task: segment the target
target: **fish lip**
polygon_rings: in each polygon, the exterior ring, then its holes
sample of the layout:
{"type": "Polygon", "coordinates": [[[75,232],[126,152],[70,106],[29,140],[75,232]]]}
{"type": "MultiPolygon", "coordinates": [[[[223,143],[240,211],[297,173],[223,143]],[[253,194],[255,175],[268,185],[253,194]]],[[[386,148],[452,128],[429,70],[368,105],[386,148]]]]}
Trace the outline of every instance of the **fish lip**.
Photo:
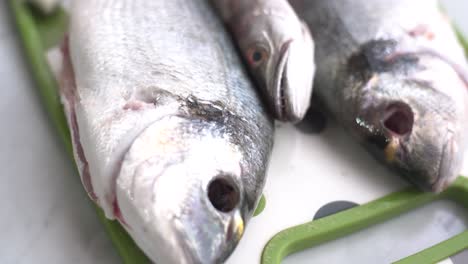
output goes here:
{"type": "Polygon", "coordinates": [[[281,121],[285,121],[297,119],[292,112],[291,103],[289,100],[290,93],[289,90],[290,88],[287,82],[287,64],[289,57],[289,50],[290,46],[293,41],[291,38],[282,45],[280,50],[278,63],[275,70],[275,77],[273,85],[274,89],[273,93],[274,97],[274,109],[276,113],[277,118],[281,121]]]}
{"type": "Polygon", "coordinates": [[[424,179],[415,179],[410,177],[410,181],[419,186],[422,190],[437,193],[439,193],[445,190],[454,178],[453,175],[449,175],[452,171],[451,163],[453,156],[453,149],[454,145],[453,133],[449,132],[448,138],[443,145],[442,150],[442,154],[439,160],[437,174],[434,180],[429,182],[424,182],[424,179]]]}
{"type": "MultiPolygon", "coordinates": [[[[448,139],[443,143],[442,150],[442,154],[438,161],[438,166],[437,173],[433,180],[427,181],[426,177],[432,174],[422,174],[424,175],[416,174],[418,175],[408,174],[404,175],[406,179],[424,191],[439,193],[445,190],[455,177],[449,174],[453,171],[451,166],[453,157],[454,139],[453,134],[454,134],[451,130],[445,138],[448,139]]],[[[404,145],[398,144],[400,151],[406,152],[406,149],[404,145]]],[[[391,141],[389,142],[393,142],[396,137],[394,135],[390,135],[391,141]]],[[[434,160],[435,163],[438,160],[434,160]]]]}
{"type": "Polygon", "coordinates": [[[430,186],[430,189],[435,192],[438,193],[444,190],[450,182],[451,176],[447,174],[451,172],[450,161],[453,157],[453,132],[448,132],[447,138],[449,139],[444,142],[442,153],[439,163],[439,166],[437,178],[434,181],[430,186]]]}
{"type": "Polygon", "coordinates": [[[273,83],[271,83],[269,93],[273,99],[273,108],[275,112],[276,119],[286,122],[296,123],[303,119],[309,107],[312,94],[313,80],[315,75],[314,52],[313,44],[303,39],[295,39],[291,38],[283,43],[278,53],[278,58],[274,74],[273,83]]]}

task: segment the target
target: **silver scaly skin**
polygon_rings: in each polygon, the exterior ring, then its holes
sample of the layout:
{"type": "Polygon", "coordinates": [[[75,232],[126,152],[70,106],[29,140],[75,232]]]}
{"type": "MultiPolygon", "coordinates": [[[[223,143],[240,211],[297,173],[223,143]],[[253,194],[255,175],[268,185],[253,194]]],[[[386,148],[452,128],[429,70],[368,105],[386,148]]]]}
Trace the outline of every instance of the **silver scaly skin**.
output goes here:
{"type": "Polygon", "coordinates": [[[282,121],[295,122],[302,120],[309,106],[312,92],[312,84],[315,71],[314,56],[314,44],[308,28],[299,18],[286,0],[211,0],[223,20],[228,26],[250,72],[273,112],[276,118],[282,121]]]}
{"type": "Polygon", "coordinates": [[[108,218],[119,220],[142,250],[156,263],[219,263],[226,259],[237,245],[261,195],[273,139],[273,123],[243,68],[229,37],[219,19],[205,0],[100,0],[81,0],[73,2],[69,36],[63,48],[64,62],[61,84],[61,93],[72,134],[75,157],[84,185],[90,196],[104,211],[108,218]]]}
{"type": "Polygon", "coordinates": [[[315,86],[317,97],[330,113],[346,128],[380,161],[405,176],[422,189],[437,192],[444,190],[456,177],[460,171],[467,141],[468,109],[468,90],[467,63],[462,48],[458,42],[449,21],[439,10],[439,3],[435,0],[374,0],[370,1],[360,0],[291,0],[290,2],[298,13],[314,31],[318,65],[315,86]]]}

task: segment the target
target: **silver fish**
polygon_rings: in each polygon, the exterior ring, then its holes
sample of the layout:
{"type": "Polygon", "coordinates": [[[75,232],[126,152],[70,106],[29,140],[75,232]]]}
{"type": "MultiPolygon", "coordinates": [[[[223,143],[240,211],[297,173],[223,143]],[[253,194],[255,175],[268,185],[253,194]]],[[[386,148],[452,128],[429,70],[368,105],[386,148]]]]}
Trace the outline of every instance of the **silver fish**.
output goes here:
{"type": "Polygon", "coordinates": [[[315,71],[314,56],[314,44],[308,28],[299,18],[286,0],[211,0],[222,18],[228,26],[249,70],[278,120],[296,122],[302,120],[309,106],[312,92],[312,84],[315,71]]]}
{"type": "Polygon", "coordinates": [[[468,106],[468,79],[466,74],[467,64],[462,48],[458,42],[448,19],[439,10],[439,3],[435,0],[391,0],[354,1],[336,0],[290,0],[295,9],[314,31],[318,65],[315,87],[318,98],[330,113],[362,143],[371,153],[385,164],[404,175],[411,181],[425,190],[441,192],[456,178],[460,170],[467,142],[468,106]]]}
{"type": "Polygon", "coordinates": [[[90,196],[104,211],[107,218],[119,220],[142,250],[156,263],[219,263],[226,259],[237,245],[261,195],[265,180],[265,172],[272,146],[273,123],[244,70],[233,46],[219,19],[205,0],[100,0],[82,0],[73,2],[69,36],[62,50],[65,56],[61,84],[61,92],[73,139],[75,157],[85,187],[90,196]]]}

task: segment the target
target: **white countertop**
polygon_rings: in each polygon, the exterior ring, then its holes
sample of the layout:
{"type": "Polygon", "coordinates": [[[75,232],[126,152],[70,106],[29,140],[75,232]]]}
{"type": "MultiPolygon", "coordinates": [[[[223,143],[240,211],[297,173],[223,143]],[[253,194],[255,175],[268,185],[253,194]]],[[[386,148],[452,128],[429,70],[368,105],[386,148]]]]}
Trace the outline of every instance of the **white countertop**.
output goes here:
{"type": "MultiPolygon", "coordinates": [[[[0,263],[117,263],[121,262],[97,217],[85,193],[69,159],[34,91],[34,85],[31,79],[9,16],[5,1],[0,1],[0,116],[1,123],[0,138],[0,166],[1,170],[0,199],[0,225],[2,232],[0,242],[0,263]]],[[[455,19],[468,35],[468,20],[466,13],[468,2],[460,0],[445,0],[446,6],[451,16],[455,19]]],[[[281,155],[288,155],[277,149],[288,147],[280,142],[277,147],[272,162],[276,162],[275,169],[289,170],[281,165],[281,155]]],[[[280,128],[276,139],[280,141],[288,142],[288,133],[292,133],[293,127],[280,128]]],[[[401,180],[383,179],[380,184],[388,183],[397,186],[405,185],[401,180]]],[[[268,185],[270,191],[277,187],[274,182],[268,185]]],[[[302,142],[291,142],[300,146],[302,142]]],[[[239,251],[245,246],[241,243],[239,251]]],[[[259,227],[263,225],[253,223],[259,227]]]]}

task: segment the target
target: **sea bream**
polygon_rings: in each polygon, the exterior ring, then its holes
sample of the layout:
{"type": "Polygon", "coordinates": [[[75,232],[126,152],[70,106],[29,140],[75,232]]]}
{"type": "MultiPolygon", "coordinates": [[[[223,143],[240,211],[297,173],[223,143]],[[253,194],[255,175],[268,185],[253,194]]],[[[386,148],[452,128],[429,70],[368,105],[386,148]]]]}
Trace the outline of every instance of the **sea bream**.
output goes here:
{"type": "Polygon", "coordinates": [[[250,72],[276,118],[282,121],[295,122],[302,120],[309,106],[312,92],[312,84],[315,71],[314,56],[314,45],[312,37],[306,24],[299,19],[287,0],[210,0],[230,30],[234,41],[239,49],[250,72]]]}
{"type": "Polygon", "coordinates": [[[272,146],[273,123],[249,79],[222,23],[205,0],[100,0],[82,0],[73,2],[68,39],[63,46],[64,62],[61,83],[61,92],[72,135],[75,157],[84,185],[91,198],[102,208],[108,218],[119,220],[141,249],[156,263],[219,263],[226,259],[238,243],[262,193],[267,165],[272,146]]]}
{"type": "Polygon", "coordinates": [[[317,67],[315,87],[317,98],[334,117],[379,160],[408,178],[412,182],[424,189],[438,192],[444,190],[459,174],[467,142],[468,109],[468,89],[467,64],[462,47],[457,40],[449,20],[440,11],[440,6],[437,0],[374,0],[370,1],[360,0],[349,1],[341,0],[291,0],[293,7],[314,31],[317,67]]]}

